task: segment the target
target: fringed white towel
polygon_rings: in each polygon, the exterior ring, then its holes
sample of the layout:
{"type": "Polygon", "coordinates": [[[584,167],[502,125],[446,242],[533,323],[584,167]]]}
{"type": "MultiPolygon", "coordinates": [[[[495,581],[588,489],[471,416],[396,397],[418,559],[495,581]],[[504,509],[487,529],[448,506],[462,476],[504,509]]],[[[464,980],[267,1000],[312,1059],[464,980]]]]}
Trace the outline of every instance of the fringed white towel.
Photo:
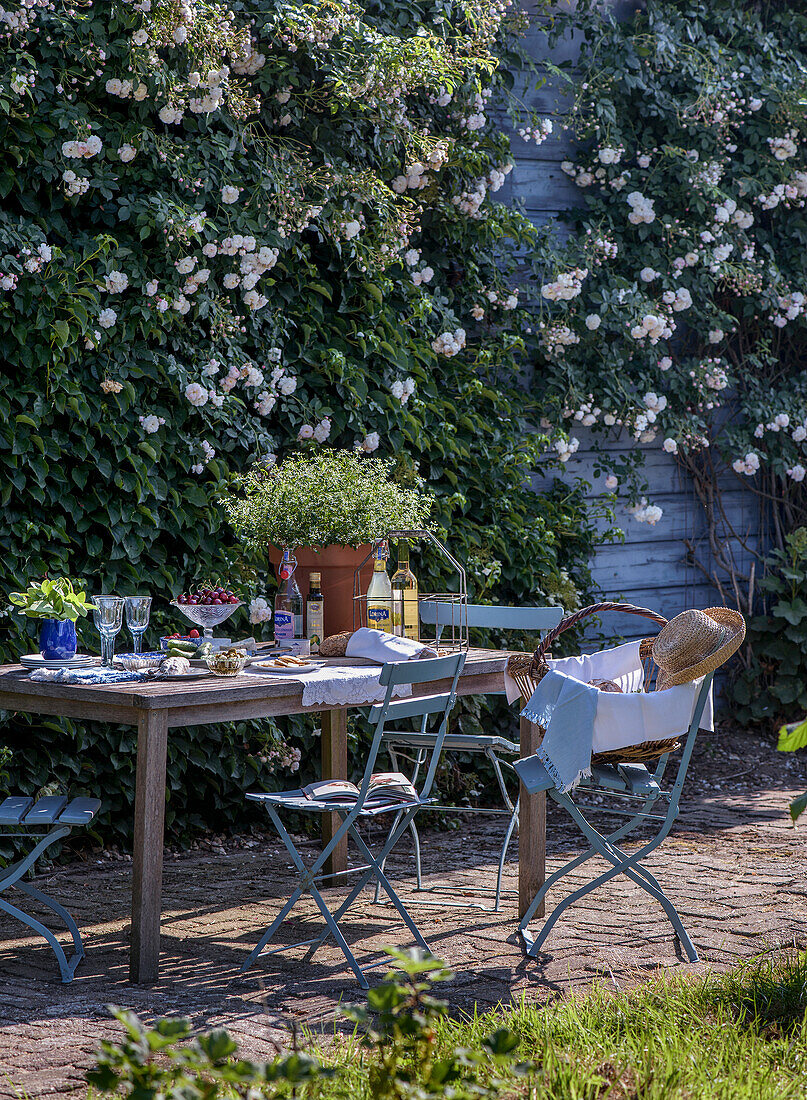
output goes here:
{"type": "MultiPolygon", "coordinates": [[[[685,734],[691,722],[702,679],[657,692],[641,691],[643,671],[639,657],[639,643],[629,643],[601,653],[549,661],[550,671],[543,677],[522,714],[526,718],[543,726],[547,731],[538,754],[559,790],[570,790],[589,772],[591,755],[651,741],[664,740],[685,734]],[[623,693],[603,692],[585,682],[592,679],[611,679],[623,688],[623,693]]],[[[713,729],[712,689],[699,725],[706,729],[713,729]]]]}

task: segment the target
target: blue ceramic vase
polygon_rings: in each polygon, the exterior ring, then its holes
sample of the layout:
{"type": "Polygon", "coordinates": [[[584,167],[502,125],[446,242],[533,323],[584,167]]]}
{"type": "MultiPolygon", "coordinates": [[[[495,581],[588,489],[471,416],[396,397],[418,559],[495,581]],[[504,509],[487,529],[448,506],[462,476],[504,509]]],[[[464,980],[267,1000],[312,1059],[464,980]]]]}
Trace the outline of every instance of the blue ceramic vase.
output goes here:
{"type": "Polygon", "coordinates": [[[40,653],[44,660],[69,660],[75,657],[77,649],[77,639],[75,623],[69,620],[62,621],[49,618],[43,620],[40,633],[40,653]]]}

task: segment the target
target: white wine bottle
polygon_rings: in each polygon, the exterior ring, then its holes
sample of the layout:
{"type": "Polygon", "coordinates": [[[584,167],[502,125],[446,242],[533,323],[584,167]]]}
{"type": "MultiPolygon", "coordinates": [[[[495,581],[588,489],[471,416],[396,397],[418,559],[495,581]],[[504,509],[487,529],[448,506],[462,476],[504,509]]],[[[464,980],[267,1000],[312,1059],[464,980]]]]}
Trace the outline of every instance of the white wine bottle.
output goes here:
{"type": "Polygon", "coordinates": [[[390,579],[387,573],[386,566],[387,547],[385,543],[379,542],[376,547],[374,554],[373,574],[367,592],[367,619],[369,627],[389,632],[392,630],[392,591],[390,579]]]}
{"type": "Polygon", "coordinates": [[[409,544],[404,538],[398,541],[398,567],[391,580],[393,615],[393,632],[397,635],[419,640],[418,587],[418,582],[409,565],[409,544]]]}

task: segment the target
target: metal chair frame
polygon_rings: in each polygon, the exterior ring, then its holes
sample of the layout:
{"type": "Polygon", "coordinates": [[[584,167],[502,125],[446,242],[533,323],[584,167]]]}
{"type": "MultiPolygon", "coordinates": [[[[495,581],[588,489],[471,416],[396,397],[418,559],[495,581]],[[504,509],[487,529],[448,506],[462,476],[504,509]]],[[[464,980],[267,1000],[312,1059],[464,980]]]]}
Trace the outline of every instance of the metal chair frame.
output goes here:
{"type": "MultiPolygon", "coordinates": [[[[501,905],[503,873],[509,847],[518,822],[519,802],[511,800],[501,766],[513,771],[512,762],[499,758],[498,752],[517,758],[520,752],[519,742],[496,735],[467,735],[449,734],[444,741],[443,750],[483,753],[491,763],[502,798],[503,809],[492,807],[459,807],[433,803],[426,809],[465,814],[508,816],[507,828],[499,854],[494,902],[492,906],[479,901],[436,899],[410,899],[411,904],[436,905],[453,908],[477,908],[498,913],[501,905]]],[[[563,607],[513,607],[498,605],[468,604],[467,609],[468,627],[527,631],[540,634],[556,626],[564,616],[563,607]]],[[[435,748],[431,740],[422,730],[408,734],[391,732],[385,735],[384,742],[394,769],[399,770],[399,759],[407,760],[413,767],[413,783],[435,748]],[[406,756],[401,748],[417,749],[415,756],[406,756]]],[[[443,628],[451,624],[451,609],[439,603],[422,600],[419,605],[419,613],[422,623],[435,627],[438,643],[443,628]]],[[[424,887],[422,879],[421,845],[416,825],[413,821],[409,828],[413,840],[416,874],[416,890],[420,893],[453,894],[452,888],[439,886],[424,887]]],[[[478,892],[484,892],[486,887],[477,887],[478,892]]],[[[380,894],[377,886],[376,902],[380,894]]]]}
{"type": "Polygon", "coordinates": [[[78,964],[85,954],[79,930],[70,914],[59,902],[23,880],[23,876],[33,867],[37,859],[52,845],[70,835],[74,827],[87,827],[101,806],[100,799],[76,798],[68,804],[65,796],[46,796],[35,803],[29,796],[9,796],[0,803],[0,836],[23,837],[39,840],[32,850],[18,861],[0,870],[0,895],[13,887],[47,907],[60,918],[70,933],[73,943],[73,954],[68,959],[62,946],[51,931],[37,919],[0,897],[0,910],[12,916],[44,938],[55,954],[63,983],[72,982],[78,964]],[[48,832],[33,831],[48,825],[52,826],[48,832]]]}
{"type": "Polygon", "coordinates": [[[295,947],[308,946],[307,961],[331,935],[342,951],[361,988],[368,988],[367,981],[339,927],[339,922],[373,877],[384,890],[419,946],[428,951],[428,945],[384,872],[386,858],[403,832],[410,826],[416,813],[427,805],[450,712],[455,702],[457,683],[465,661],[465,652],[445,657],[386,664],[381,668],[380,681],[387,688],[384,700],[370,709],[370,721],[375,728],[356,802],[341,804],[308,800],[300,790],[275,794],[249,793],[246,798],[263,803],[300,876],[296,887],[241,968],[242,973],[255,962],[304,894],[311,894],[327,926],[321,934],[309,940],[275,947],[265,954],[274,954],[295,947]],[[437,748],[415,803],[365,808],[371,779],[387,723],[421,717],[421,727],[425,728],[430,717],[440,718],[435,740],[437,748]],[[360,877],[333,913],[322,896],[316,880],[328,858],[345,836],[351,838],[367,862],[360,870],[360,877]],[[277,812],[283,808],[312,813],[337,813],[341,819],[339,826],[310,867],[306,866],[277,812]],[[374,855],[357,829],[359,819],[370,819],[390,813],[397,817],[378,858],[374,855]],[[396,686],[421,684],[451,678],[451,686],[448,692],[402,699],[392,699],[396,686]]]}
{"type": "Polygon", "coordinates": [[[575,801],[571,794],[558,791],[536,756],[515,763],[515,769],[530,794],[545,789],[551,798],[568,812],[590,844],[589,848],[549,876],[533,900],[517,928],[528,955],[534,957],[539,953],[553,926],[568,907],[621,873],[638,885],[660,904],[689,960],[697,963],[699,956],[675,907],[654,875],[641,862],[666,839],[679,813],[679,802],[713,677],[712,672],[705,678],[697,697],[675,780],[671,788],[665,791],[660,786],[669,758],[669,752],[661,757],[653,774],[643,765],[606,765],[592,768],[592,779],[583,781],[576,791],[607,795],[636,806],[632,809],[594,805],[575,801]],[[539,934],[534,938],[529,931],[529,924],[550,889],[563,877],[597,855],[601,856],[611,867],[564,898],[547,917],[539,934]],[[653,838],[630,855],[617,843],[647,821],[659,822],[660,826],[653,838]],[[599,831],[584,814],[583,809],[628,816],[629,820],[609,834],[599,831]],[[658,802],[667,802],[665,813],[650,813],[658,802]]]}

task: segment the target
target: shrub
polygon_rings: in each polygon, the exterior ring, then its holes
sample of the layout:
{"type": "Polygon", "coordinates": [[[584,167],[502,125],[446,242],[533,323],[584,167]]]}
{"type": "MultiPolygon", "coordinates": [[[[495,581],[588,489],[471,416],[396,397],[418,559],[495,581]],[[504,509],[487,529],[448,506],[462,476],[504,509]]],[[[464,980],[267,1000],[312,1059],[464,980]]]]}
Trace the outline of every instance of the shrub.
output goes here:
{"type": "MultiPolygon", "coordinates": [[[[803,367],[807,337],[805,282],[807,167],[805,122],[807,19],[798,7],[736,0],[647,0],[622,21],[596,0],[583,0],[558,18],[555,32],[579,35],[581,54],[568,121],[576,139],[574,158],[562,167],[581,190],[582,206],[571,215],[577,231],[549,271],[542,269],[536,379],[554,412],[547,411],[562,457],[573,453],[577,425],[591,427],[601,441],[622,431],[632,443],[655,444],[677,457],[692,476],[708,525],[708,559],[689,546],[711,582],[716,577],[727,601],[754,604],[753,577],[737,561],[765,551],[769,525],[780,550],[785,532],[807,519],[807,379],[803,367]],[[759,532],[736,531],[723,510],[722,490],[739,485],[759,496],[759,532]]],[[[642,450],[634,445],[625,451],[602,453],[601,466],[622,480],[636,521],[654,524],[663,518],[641,472],[642,450]]]]}
{"type": "Polygon", "coordinates": [[[785,549],[773,551],[766,561],[766,572],[758,587],[767,595],[768,613],[751,617],[748,626],[748,664],[733,683],[732,692],[739,720],[763,723],[771,730],[775,724],[790,721],[807,709],[807,528],[802,527],[785,536],[785,549]]]}
{"type": "Polygon", "coordinates": [[[428,517],[432,500],[419,489],[400,486],[390,476],[393,461],[360,457],[356,452],[324,450],[312,456],[294,456],[269,469],[259,464],[236,483],[237,493],[226,496],[223,501],[224,510],[237,535],[257,554],[265,553],[269,543],[284,547],[343,545],[356,547],[382,537],[390,530],[421,528],[428,517]]]}
{"type": "MultiPolygon", "coordinates": [[[[495,0],[426,8],[417,0],[318,0],[306,5],[273,0],[129,3],[78,5],[61,0],[18,7],[3,19],[0,64],[0,355],[8,367],[0,374],[0,543],[9,587],[22,588],[43,574],[85,576],[92,591],[153,593],[153,630],[172,631],[166,602],[201,577],[224,576],[247,596],[265,591],[267,561],[234,548],[216,500],[251,463],[334,445],[393,457],[397,481],[409,485],[420,475],[435,500],[433,521],[468,569],[473,596],[531,602],[584,588],[594,535],[577,487],[535,496],[528,477],[544,461],[539,408],[520,385],[528,314],[514,285],[519,257],[537,238],[521,213],[489,200],[510,169],[507,141],[483,109],[502,82],[495,65],[514,26],[495,0]]],[[[256,722],[172,737],[169,765],[169,830],[179,837],[202,825],[232,821],[246,784],[274,781],[254,744],[272,747],[279,726],[256,722]]],[[[14,751],[10,782],[22,791],[54,776],[80,789],[105,789],[119,836],[130,830],[132,732],[16,718],[5,721],[3,737],[14,751]]],[[[0,652],[7,661],[31,646],[23,624],[4,619],[0,652]]],[[[310,726],[296,719],[284,725],[312,771],[317,757],[310,726]]],[[[420,579],[436,590],[442,586],[435,562],[424,562],[420,579]]]]}

